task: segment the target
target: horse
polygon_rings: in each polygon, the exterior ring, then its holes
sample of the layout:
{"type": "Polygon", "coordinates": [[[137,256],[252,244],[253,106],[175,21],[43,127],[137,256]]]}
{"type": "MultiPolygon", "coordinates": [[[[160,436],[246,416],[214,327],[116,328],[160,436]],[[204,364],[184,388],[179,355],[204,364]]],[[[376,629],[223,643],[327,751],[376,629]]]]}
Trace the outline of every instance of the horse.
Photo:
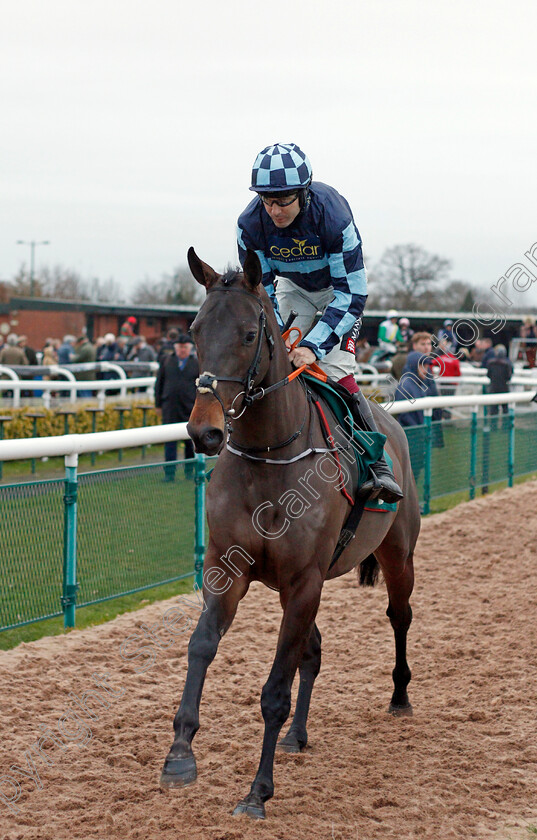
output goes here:
{"type": "Polygon", "coordinates": [[[191,743],[199,727],[199,707],[207,669],[217,653],[219,641],[232,624],[239,603],[254,579],[278,591],[283,614],[272,668],[260,695],[264,732],[259,768],[249,791],[232,812],[264,820],[266,803],[274,794],[273,771],[275,749],[300,753],[307,744],[307,719],[313,687],[321,665],[321,635],[315,621],[324,582],[358,567],[362,583],[373,584],[380,565],[388,591],[388,614],[395,636],[394,688],[388,712],[399,716],[413,713],[406,689],[411,677],[406,654],[407,631],[413,618],[409,600],[414,585],[413,555],[420,524],[420,512],[405,433],[395,420],[373,402],[371,407],[380,431],[385,434],[396,478],[405,495],[395,511],[381,513],[364,512],[355,537],[332,563],[334,552],[353,499],[342,485],[350,480],[340,476],[338,492],[318,486],[327,464],[342,460],[327,442],[320,418],[312,407],[304,383],[294,374],[270,298],[263,287],[260,261],[254,251],[248,250],[243,269],[219,275],[189,248],[188,261],[193,277],[206,289],[206,297],[191,327],[202,373],[187,428],[197,451],[212,456],[220,453],[208,485],[206,502],[209,536],[203,572],[203,609],[188,645],[188,669],[180,706],[174,719],[174,741],[164,763],[160,782],[162,788],[182,787],[195,781],[198,773],[191,743]],[[288,732],[278,745],[279,733],[290,715],[292,682],[298,669],[300,680],[295,712],[288,732]]]}

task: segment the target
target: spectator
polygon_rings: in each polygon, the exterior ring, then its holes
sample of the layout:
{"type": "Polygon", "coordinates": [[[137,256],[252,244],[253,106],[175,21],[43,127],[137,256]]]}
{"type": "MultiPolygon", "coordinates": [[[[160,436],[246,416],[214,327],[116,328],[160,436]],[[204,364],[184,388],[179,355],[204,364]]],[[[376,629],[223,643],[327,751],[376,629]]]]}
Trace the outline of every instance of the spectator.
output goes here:
{"type": "MultiPolygon", "coordinates": [[[[423,397],[438,396],[435,380],[430,369],[432,360],[418,351],[412,351],[408,356],[401,378],[395,394],[395,400],[415,400],[423,397]]],[[[402,426],[424,425],[424,414],[422,409],[396,415],[402,426]]],[[[434,409],[434,412],[439,412],[435,418],[433,412],[433,419],[441,419],[441,409],[434,409]]]]}
{"type": "Polygon", "coordinates": [[[525,351],[527,362],[529,368],[535,368],[537,351],[537,329],[534,318],[529,316],[524,319],[524,322],[520,329],[520,337],[524,339],[530,339],[530,342],[522,341],[520,347],[522,351],[525,351]]]}
{"type": "Polygon", "coordinates": [[[133,316],[129,316],[122,325],[120,329],[120,336],[124,337],[128,340],[135,337],[135,328],[137,324],[137,319],[133,316]]]}
{"type": "MultiPolygon", "coordinates": [[[[27,336],[21,334],[18,338],[17,344],[19,348],[23,353],[27,361],[28,366],[37,366],[38,362],[36,351],[27,345],[27,336]]],[[[41,396],[42,391],[23,390],[20,395],[24,397],[41,396]]],[[[20,375],[20,378],[24,380],[33,380],[34,376],[33,372],[28,372],[30,373],[20,375]]],[[[42,377],[34,377],[39,379],[42,377]]]]}
{"type": "Polygon", "coordinates": [[[96,340],[95,344],[96,346],[96,358],[97,362],[102,361],[102,356],[105,351],[106,347],[105,340],[104,336],[99,336],[96,340]]]}
{"type": "Polygon", "coordinates": [[[410,327],[410,323],[409,318],[403,317],[399,319],[399,324],[400,342],[405,345],[407,349],[414,332],[410,327]]]}
{"type": "Polygon", "coordinates": [[[397,311],[392,309],[388,311],[386,320],[385,320],[379,325],[377,338],[378,346],[382,349],[386,348],[390,345],[394,344],[398,341],[401,341],[401,334],[397,322],[398,315],[397,311]]]}
{"type": "Polygon", "coordinates": [[[63,365],[71,363],[74,355],[74,351],[75,337],[71,335],[64,335],[63,342],[59,348],[58,353],[58,364],[63,365]]]}
{"type": "Polygon", "coordinates": [[[455,352],[457,344],[456,339],[453,332],[453,322],[450,318],[443,321],[443,326],[438,330],[437,334],[437,338],[439,343],[446,341],[448,342],[449,348],[448,348],[451,352],[455,352]]]}
{"type": "MultiPolygon", "coordinates": [[[[409,355],[398,386],[395,393],[395,400],[414,400],[425,397],[434,397],[438,396],[435,380],[430,370],[432,359],[414,350],[409,355]]],[[[397,414],[396,418],[403,427],[420,427],[424,425],[424,413],[422,409],[397,414]]],[[[416,439],[414,444],[411,448],[411,462],[414,475],[416,480],[424,466],[425,458],[425,448],[416,439]]],[[[441,424],[433,427],[433,447],[442,448],[444,444],[441,424]]],[[[432,418],[434,422],[442,419],[442,409],[433,409],[432,418]]],[[[430,345],[432,339],[426,334],[428,338],[430,345]]]]}
{"type": "Polygon", "coordinates": [[[484,352],[481,361],[481,367],[486,368],[489,361],[495,357],[495,352],[493,347],[493,343],[491,338],[483,338],[481,341],[481,347],[484,352]]]}
{"type": "MultiPolygon", "coordinates": [[[[98,360],[101,362],[107,362],[116,363],[119,361],[124,361],[124,357],[118,344],[115,335],[111,333],[107,333],[104,337],[104,342],[99,351],[99,355],[98,360]]],[[[101,374],[103,380],[111,380],[117,378],[117,372],[108,369],[101,374]]]]}
{"type": "MultiPolygon", "coordinates": [[[[94,363],[96,360],[97,348],[89,341],[88,336],[84,335],[77,339],[75,346],[75,354],[73,362],[79,364],[94,363]]],[[[79,371],[75,373],[76,379],[82,381],[94,381],[96,378],[96,372],[94,368],[93,370],[79,371]]],[[[91,397],[94,393],[90,390],[79,390],[77,395],[83,398],[91,397]]]]}
{"type": "Polygon", "coordinates": [[[144,336],[139,336],[134,339],[133,344],[128,356],[128,361],[143,362],[151,362],[156,361],[157,355],[152,347],[148,345],[144,336]]]}
{"type": "Polygon", "coordinates": [[[430,356],[432,353],[432,341],[431,334],[422,330],[421,332],[414,333],[411,339],[411,349],[425,356],[430,356]]]}
{"type": "MultiPolygon", "coordinates": [[[[399,331],[402,341],[398,342],[397,349],[397,353],[391,358],[392,366],[390,372],[395,379],[401,379],[408,355],[409,345],[412,345],[412,349],[417,349],[412,344],[415,335],[427,338],[430,343],[430,338],[429,333],[415,333],[410,328],[410,321],[406,318],[399,318],[399,331]]],[[[432,349],[432,343],[421,349],[421,353],[429,354],[432,349]]]]}
{"type": "Polygon", "coordinates": [[[115,362],[124,360],[123,354],[114,334],[108,332],[104,337],[104,343],[101,348],[99,360],[102,361],[115,362]]]}
{"type": "Polygon", "coordinates": [[[125,361],[127,357],[129,350],[129,343],[128,339],[124,336],[119,335],[116,341],[121,356],[116,361],[125,361]]]}
{"type": "MultiPolygon", "coordinates": [[[[488,388],[488,393],[506,393],[510,391],[509,383],[513,373],[513,367],[512,363],[507,357],[507,352],[504,345],[498,344],[495,348],[495,352],[494,357],[490,359],[486,366],[490,384],[488,388]]],[[[490,405],[489,410],[490,416],[497,416],[499,412],[499,405],[490,405]]],[[[501,404],[503,414],[508,414],[508,404],[501,404]]]]}
{"type": "Polygon", "coordinates": [[[43,366],[50,366],[58,364],[58,358],[57,353],[54,348],[54,344],[52,339],[47,339],[43,351],[43,355],[42,362],[43,366]]]}
{"type": "Polygon", "coordinates": [[[179,335],[179,331],[175,328],[170,328],[167,332],[165,339],[162,342],[157,358],[158,363],[160,364],[165,356],[169,355],[173,355],[174,351],[174,343],[179,335]]]}
{"type": "MultiPolygon", "coordinates": [[[[196,396],[196,380],[199,374],[199,369],[197,359],[191,355],[192,341],[188,335],[177,335],[173,344],[174,351],[172,355],[166,355],[162,358],[155,382],[155,406],[161,412],[163,424],[182,422],[188,421],[196,396]]],[[[165,444],[165,462],[177,461],[177,441],[172,441],[165,444]]],[[[165,481],[175,481],[176,465],[165,466],[165,481]]],[[[192,442],[189,438],[185,443],[185,459],[194,458],[194,451],[192,442]]],[[[185,477],[191,478],[193,474],[193,466],[189,463],[185,468],[185,477]]]]}
{"type": "Polygon", "coordinates": [[[35,349],[28,346],[27,341],[27,336],[21,335],[18,339],[18,345],[25,355],[27,359],[29,365],[37,365],[38,363],[37,357],[35,349]]]}
{"type": "MultiPolygon", "coordinates": [[[[446,337],[439,342],[436,354],[438,362],[438,375],[441,377],[460,377],[461,373],[459,360],[457,356],[451,352],[451,345],[446,337]]],[[[456,391],[457,385],[452,383],[448,384],[442,384],[441,390],[443,395],[448,396],[454,395],[456,391]]]]}
{"type": "Polygon", "coordinates": [[[12,333],[7,338],[6,344],[0,352],[0,364],[11,366],[24,365],[28,365],[28,360],[26,355],[22,349],[18,345],[18,338],[16,334],[12,333]]]}

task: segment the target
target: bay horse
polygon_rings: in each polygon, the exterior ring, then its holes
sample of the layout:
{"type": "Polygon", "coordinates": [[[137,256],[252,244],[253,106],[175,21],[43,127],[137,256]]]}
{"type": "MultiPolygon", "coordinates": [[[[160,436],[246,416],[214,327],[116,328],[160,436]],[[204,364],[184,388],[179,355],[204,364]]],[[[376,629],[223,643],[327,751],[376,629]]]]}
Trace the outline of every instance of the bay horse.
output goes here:
{"type": "Polygon", "coordinates": [[[394,512],[364,512],[355,537],[331,566],[331,559],[350,508],[349,494],[313,485],[320,459],[333,459],[318,416],[299,377],[288,381],[293,371],[271,302],[263,286],[261,265],[255,252],[248,250],[243,270],[219,275],[189,248],[188,259],[193,276],[206,290],[206,297],[191,327],[202,373],[187,429],[198,452],[219,456],[208,485],[206,504],[210,537],[204,563],[203,610],[188,645],[188,669],[180,707],[174,719],[175,737],[160,778],[162,788],[181,787],[196,781],[197,771],[191,742],[199,727],[199,706],[207,670],[216,654],[219,642],[232,623],[240,601],[254,579],[278,591],[283,612],[273,665],[261,694],[264,734],[260,763],[250,791],[232,813],[265,819],[265,802],[274,795],[273,764],[279,734],[290,713],[292,683],[298,668],[300,679],[296,708],[289,730],[278,746],[289,752],[302,751],[307,743],[306,725],[313,685],[321,666],[321,635],[315,621],[325,580],[335,578],[360,565],[363,582],[372,583],[379,564],[388,590],[388,614],[395,637],[394,689],[389,709],[392,714],[412,714],[407,688],[411,676],[406,657],[406,638],[412,615],[409,599],[413,588],[413,554],[419,531],[420,513],[405,433],[396,421],[374,403],[370,404],[380,431],[385,434],[396,478],[405,495],[394,512]]]}

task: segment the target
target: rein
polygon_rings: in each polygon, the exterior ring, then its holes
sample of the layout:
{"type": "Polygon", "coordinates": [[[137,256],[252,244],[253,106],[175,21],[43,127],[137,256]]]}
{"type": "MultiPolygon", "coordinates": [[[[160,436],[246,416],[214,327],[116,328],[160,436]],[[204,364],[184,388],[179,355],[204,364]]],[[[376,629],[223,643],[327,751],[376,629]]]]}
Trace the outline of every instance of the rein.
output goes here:
{"type": "MultiPolygon", "coordinates": [[[[265,388],[257,385],[257,391],[254,381],[259,371],[259,364],[261,359],[263,335],[265,335],[269,349],[269,358],[273,359],[274,347],[274,339],[268,329],[263,303],[258,296],[241,288],[217,287],[208,291],[207,295],[215,292],[238,293],[252,297],[260,307],[258,337],[254,356],[245,377],[231,376],[218,376],[206,370],[196,380],[197,393],[213,395],[221,405],[228,434],[226,444],[227,450],[240,457],[258,462],[282,465],[290,464],[310,454],[336,452],[333,439],[327,440],[329,446],[324,449],[312,446],[313,425],[311,421],[313,411],[311,394],[305,384],[301,381],[306,397],[306,407],[301,427],[285,441],[268,447],[250,448],[231,442],[231,420],[241,418],[247,408],[257,400],[287,385],[307,369],[309,373],[326,382],[327,376],[316,364],[300,366],[281,380],[265,388]],[[307,449],[292,459],[273,459],[261,457],[253,453],[269,452],[287,447],[299,437],[303,432],[309,415],[310,421],[310,431],[307,449]],[[217,388],[219,382],[238,382],[245,389],[235,397],[230,409],[226,410],[217,388]],[[239,415],[234,407],[235,400],[242,395],[243,400],[239,415]]],[[[300,333],[291,346],[292,350],[302,338],[300,330],[291,329],[300,333]]],[[[285,339],[291,331],[287,329],[282,335],[285,339]]]]}

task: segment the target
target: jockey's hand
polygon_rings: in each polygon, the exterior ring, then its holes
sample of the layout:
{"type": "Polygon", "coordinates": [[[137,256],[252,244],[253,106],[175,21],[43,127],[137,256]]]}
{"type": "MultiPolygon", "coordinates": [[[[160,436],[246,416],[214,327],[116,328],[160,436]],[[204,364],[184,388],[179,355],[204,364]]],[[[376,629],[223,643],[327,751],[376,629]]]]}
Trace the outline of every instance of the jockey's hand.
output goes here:
{"type": "Polygon", "coordinates": [[[298,346],[289,353],[289,358],[293,365],[297,368],[303,365],[311,364],[317,361],[317,359],[314,353],[310,348],[298,346]]]}

